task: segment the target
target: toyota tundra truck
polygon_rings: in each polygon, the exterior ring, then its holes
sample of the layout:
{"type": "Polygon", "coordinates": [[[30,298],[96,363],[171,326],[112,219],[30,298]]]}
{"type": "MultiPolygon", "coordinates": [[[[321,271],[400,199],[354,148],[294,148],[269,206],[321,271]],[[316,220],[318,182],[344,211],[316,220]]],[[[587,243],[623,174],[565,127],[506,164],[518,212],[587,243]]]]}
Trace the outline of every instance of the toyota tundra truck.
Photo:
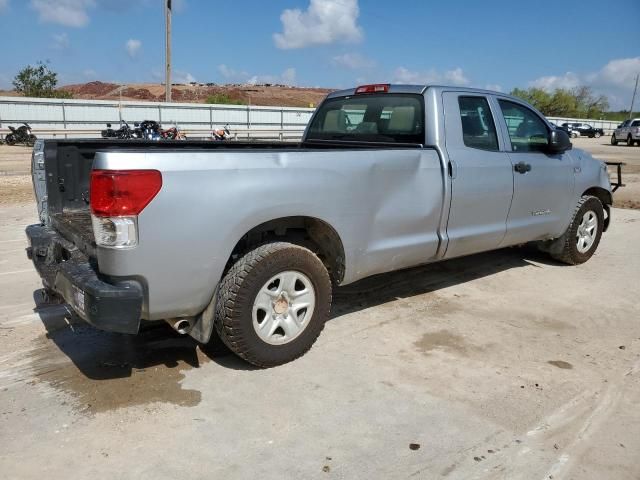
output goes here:
{"type": "Polygon", "coordinates": [[[574,265],[586,262],[595,252],[611,219],[612,191],[605,164],[583,151],[574,149],[566,133],[551,126],[540,112],[521,100],[498,92],[458,87],[375,84],[330,93],[316,110],[300,143],[212,142],[159,142],[108,140],[39,140],[33,152],[33,177],[40,222],[27,228],[28,252],[49,295],[61,297],[79,317],[99,329],[136,335],[142,322],[165,321],[204,344],[216,333],[234,353],[257,367],[271,367],[291,361],[307,352],[319,336],[330,313],[333,290],[369,276],[533,241],[556,260],[574,265]]]}

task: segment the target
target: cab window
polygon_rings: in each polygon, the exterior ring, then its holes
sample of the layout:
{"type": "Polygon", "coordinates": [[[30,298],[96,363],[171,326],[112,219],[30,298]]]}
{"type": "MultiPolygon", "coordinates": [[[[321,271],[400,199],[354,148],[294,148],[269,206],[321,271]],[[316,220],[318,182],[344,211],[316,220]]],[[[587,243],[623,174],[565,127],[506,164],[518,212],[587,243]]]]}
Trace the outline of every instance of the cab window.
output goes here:
{"type": "Polygon", "coordinates": [[[420,144],[424,143],[424,108],[422,95],[412,94],[386,94],[375,94],[357,95],[327,99],[320,106],[310,125],[307,136],[307,140],[402,143],[420,144]]]}
{"type": "Polygon", "coordinates": [[[498,144],[496,130],[486,97],[458,97],[461,118],[463,138],[465,146],[483,150],[498,151],[498,144]]]}
{"type": "Polygon", "coordinates": [[[548,127],[538,115],[528,108],[522,105],[506,100],[498,100],[507,126],[513,152],[520,152],[544,151],[548,145],[548,127]]]}

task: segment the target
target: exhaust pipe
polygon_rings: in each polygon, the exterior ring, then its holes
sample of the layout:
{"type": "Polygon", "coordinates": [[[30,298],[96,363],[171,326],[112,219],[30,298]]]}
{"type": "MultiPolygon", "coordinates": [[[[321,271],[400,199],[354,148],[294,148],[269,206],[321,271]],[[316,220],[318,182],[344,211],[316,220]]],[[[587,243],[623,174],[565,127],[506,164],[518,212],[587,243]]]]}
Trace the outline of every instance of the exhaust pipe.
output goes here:
{"type": "Polygon", "coordinates": [[[167,323],[177,332],[183,335],[188,334],[192,327],[192,320],[185,318],[174,318],[172,319],[166,319],[167,323]]]}

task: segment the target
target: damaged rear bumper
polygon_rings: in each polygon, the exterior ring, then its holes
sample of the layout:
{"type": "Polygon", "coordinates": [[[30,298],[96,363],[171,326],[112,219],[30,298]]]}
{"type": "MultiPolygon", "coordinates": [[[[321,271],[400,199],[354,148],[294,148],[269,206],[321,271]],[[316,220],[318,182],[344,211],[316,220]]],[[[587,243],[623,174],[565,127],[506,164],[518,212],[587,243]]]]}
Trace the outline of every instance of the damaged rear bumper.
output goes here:
{"type": "Polygon", "coordinates": [[[43,225],[31,225],[26,228],[29,245],[27,252],[43,281],[44,286],[62,296],[78,315],[93,326],[102,330],[132,334],[138,333],[143,299],[142,289],[139,283],[129,280],[112,284],[103,280],[97,272],[95,264],[72,243],[68,241],[51,228],[43,225]]]}

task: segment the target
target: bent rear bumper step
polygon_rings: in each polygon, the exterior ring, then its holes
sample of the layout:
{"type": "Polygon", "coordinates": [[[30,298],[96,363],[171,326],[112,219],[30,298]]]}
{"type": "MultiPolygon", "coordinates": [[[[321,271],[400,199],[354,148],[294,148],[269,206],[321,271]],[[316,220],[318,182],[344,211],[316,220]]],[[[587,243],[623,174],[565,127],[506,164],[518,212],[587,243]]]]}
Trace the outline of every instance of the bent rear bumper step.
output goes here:
{"type": "Polygon", "coordinates": [[[90,259],[83,254],[80,250],[49,227],[40,225],[31,225],[26,228],[26,234],[29,240],[27,255],[33,262],[46,287],[61,295],[79,316],[92,325],[102,330],[122,333],[135,334],[139,329],[143,297],[141,285],[131,280],[120,282],[116,285],[103,281],[95,270],[90,259]]]}

